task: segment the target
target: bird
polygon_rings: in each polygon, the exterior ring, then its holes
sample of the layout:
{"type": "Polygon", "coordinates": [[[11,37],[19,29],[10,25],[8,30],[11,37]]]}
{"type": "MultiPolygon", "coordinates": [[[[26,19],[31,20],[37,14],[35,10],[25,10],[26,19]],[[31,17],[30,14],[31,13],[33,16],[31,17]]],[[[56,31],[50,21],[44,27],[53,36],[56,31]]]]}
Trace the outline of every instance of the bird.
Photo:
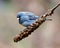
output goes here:
{"type": "Polygon", "coordinates": [[[29,26],[33,23],[36,22],[34,21],[40,17],[31,12],[18,12],[17,14],[17,18],[19,22],[19,24],[23,25],[24,27],[28,27],[29,26]]]}

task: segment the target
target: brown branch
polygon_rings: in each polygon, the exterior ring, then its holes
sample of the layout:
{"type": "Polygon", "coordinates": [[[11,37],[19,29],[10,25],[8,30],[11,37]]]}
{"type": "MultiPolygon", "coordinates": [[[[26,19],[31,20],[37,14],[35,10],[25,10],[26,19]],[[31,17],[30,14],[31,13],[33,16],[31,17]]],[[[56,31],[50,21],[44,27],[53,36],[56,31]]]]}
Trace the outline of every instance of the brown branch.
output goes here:
{"type": "Polygon", "coordinates": [[[52,15],[57,7],[60,6],[60,4],[59,4],[53,8],[46,13],[44,15],[37,19],[36,20],[33,24],[32,22],[32,25],[29,26],[22,31],[21,32],[21,33],[14,37],[14,42],[17,42],[25,38],[26,36],[27,38],[29,34],[30,35],[33,31],[34,33],[34,29],[35,31],[42,23],[46,21],[46,17],[52,15]]]}

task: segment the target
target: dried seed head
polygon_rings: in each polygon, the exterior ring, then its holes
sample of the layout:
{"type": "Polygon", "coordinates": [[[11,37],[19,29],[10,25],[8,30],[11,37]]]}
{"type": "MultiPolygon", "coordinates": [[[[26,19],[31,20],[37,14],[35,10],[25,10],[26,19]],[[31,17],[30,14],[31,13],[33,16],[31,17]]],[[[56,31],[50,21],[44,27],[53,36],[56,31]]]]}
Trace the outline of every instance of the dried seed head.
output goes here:
{"type": "Polygon", "coordinates": [[[18,42],[20,39],[20,35],[16,35],[14,38],[14,42],[18,42]]]}

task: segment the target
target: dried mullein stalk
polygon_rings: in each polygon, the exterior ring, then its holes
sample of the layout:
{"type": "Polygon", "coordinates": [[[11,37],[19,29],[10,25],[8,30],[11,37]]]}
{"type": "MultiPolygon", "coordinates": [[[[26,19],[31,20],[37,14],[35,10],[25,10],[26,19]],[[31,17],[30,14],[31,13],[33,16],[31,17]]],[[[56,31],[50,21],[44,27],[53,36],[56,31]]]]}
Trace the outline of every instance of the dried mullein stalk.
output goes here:
{"type": "Polygon", "coordinates": [[[33,31],[34,33],[34,29],[35,31],[42,23],[46,21],[46,17],[49,16],[51,16],[54,12],[57,7],[60,6],[60,4],[58,4],[58,5],[51,9],[46,13],[42,16],[40,18],[36,19],[36,21],[26,28],[22,31],[20,31],[22,32],[14,37],[14,42],[17,42],[25,38],[26,36],[27,38],[29,34],[30,35],[33,31]]]}

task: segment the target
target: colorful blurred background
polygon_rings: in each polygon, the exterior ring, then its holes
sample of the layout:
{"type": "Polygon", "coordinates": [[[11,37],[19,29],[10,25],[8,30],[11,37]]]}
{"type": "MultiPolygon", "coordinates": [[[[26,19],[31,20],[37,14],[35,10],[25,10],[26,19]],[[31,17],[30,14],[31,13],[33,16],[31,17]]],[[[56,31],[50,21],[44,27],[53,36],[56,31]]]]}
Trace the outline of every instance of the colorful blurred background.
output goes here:
{"type": "Polygon", "coordinates": [[[20,33],[20,31],[24,29],[26,27],[24,27],[18,23],[16,16],[19,11],[29,11],[33,12],[37,15],[41,16],[42,15],[46,12],[47,12],[48,9],[50,9],[59,3],[60,3],[60,0],[0,0],[0,48],[60,48],[60,7],[57,8],[54,13],[51,17],[47,17],[52,19],[52,21],[47,21],[44,23],[36,30],[28,37],[22,40],[17,43],[14,42],[13,39],[14,36],[20,33]]]}

